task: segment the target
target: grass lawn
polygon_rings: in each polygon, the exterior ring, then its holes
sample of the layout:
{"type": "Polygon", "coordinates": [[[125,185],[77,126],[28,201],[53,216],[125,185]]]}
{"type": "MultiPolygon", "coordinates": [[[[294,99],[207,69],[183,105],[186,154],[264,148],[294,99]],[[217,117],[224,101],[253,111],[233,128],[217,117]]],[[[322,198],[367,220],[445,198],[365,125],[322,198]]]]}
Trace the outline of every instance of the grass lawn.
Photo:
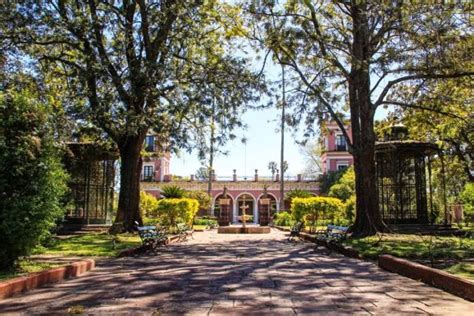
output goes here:
{"type": "Polygon", "coordinates": [[[458,275],[458,276],[469,279],[474,282],[474,262],[463,262],[454,265],[444,270],[447,272],[458,275]]]}
{"type": "Polygon", "coordinates": [[[387,254],[402,258],[405,258],[439,268],[446,269],[446,271],[465,277],[469,274],[469,278],[474,278],[474,265],[472,261],[474,258],[474,239],[470,238],[454,237],[425,236],[402,234],[384,234],[380,236],[375,236],[358,239],[349,239],[344,242],[346,246],[349,246],[357,250],[364,258],[375,259],[380,255],[387,254]]]}
{"type": "Polygon", "coordinates": [[[14,271],[0,271],[0,281],[28,274],[29,273],[34,273],[53,268],[60,266],[60,264],[47,263],[43,262],[38,262],[26,259],[24,259],[19,261],[18,266],[14,271]]]}
{"type": "Polygon", "coordinates": [[[121,234],[117,236],[114,248],[113,236],[105,233],[101,233],[99,234],[93,234],[79,235],[64,239],[53,239],[50,245],[46,247],[40,247],[35,250],[33,254],[44,254],[70,256],[115,256],[122,250],[137,246],[141,243],[139,236],[132,234],[121,234]]]}

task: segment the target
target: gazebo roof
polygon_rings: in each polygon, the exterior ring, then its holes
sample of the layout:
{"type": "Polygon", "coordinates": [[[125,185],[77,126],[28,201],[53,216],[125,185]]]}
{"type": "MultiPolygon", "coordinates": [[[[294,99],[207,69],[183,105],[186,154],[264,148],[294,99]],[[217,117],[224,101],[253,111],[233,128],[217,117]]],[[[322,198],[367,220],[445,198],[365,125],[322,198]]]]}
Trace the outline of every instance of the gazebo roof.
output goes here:
{"type": "Polygon", "coordinates": [[[67,142],[68,156],[71,158],[85,160],[89,161],[112,160],[116,160],[119,156],[117,150],[108,149],[104,146],[100,144],[92,142],[67,142]]]}
{"type": "Polygon", "coordinates": [[[376,142],[375,148],[377,153],[400,152],[407,152],[423,154],[427,155],[436,153],[440,149],[437,145],[433,143],[413,140],[389,140],[391,141],[376,142]]]}

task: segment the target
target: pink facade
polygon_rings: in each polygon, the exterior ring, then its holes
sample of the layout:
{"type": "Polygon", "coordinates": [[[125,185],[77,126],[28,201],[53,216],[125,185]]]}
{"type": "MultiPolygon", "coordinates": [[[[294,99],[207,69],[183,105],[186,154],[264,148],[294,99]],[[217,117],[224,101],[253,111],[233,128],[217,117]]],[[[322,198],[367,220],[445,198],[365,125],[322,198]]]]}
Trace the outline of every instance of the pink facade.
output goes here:
{"type": "MultiPolygon", "coordinates": [[[[279,183],[274,181],[214,181],[211,193],[213,207],[212,211],[214,216],[218,212],[219,206],[219,200],[222,196],[224,188],[226,186],[228,196],[231,200],[231,207],[232,221],[236,223],[242,212],[241,206],[244,204],[248,205],[247,214],[253,216],[254,223],[258,223],[259,219],[259,202],[264,193],[263,189],[264,185],[268,187],[266,191],[271,202],[271,212],[280,212],[280,198],[279,183]]],[[[316,181],[289,181],[285,183],[285,193],[291,190],[298,189],[306,190],[312,192],[316,197],[319,193],[319,183],[316,181]]],[[[207,182],[203,181],[188,181],[182,180],[171,182],[172,185],[176,185],[186,190],[191,191],[196,190],[203,191],[207,191],[207,182]]],[[[156,182],[150,183],[142,183],[142,190],[159,198],[161,187],[170,183],[156,182]]],[[[290,206],[285,204],[284,209],[288,210],[290,206]]],[[[208,214],[199,214],[202,215],[210,215],[208,214]]]]}
{"type": "Polygon", "coordinates": [[[170,174],[170,163],[171,155],[167,152],[163,153],[159,152],[159,147],[155,143],[155,137],[152,135],[148,135],[145,142],[145,150],[150,153],[150,157],[144,157],[142,164],[141,181],[169,181],[171,177],[170,174]]]}
{"type": "MultiPolygon", "coordinates": [[[[326,126],[323,132],[322,139],[322,143],[323,153],[321,157],[322,170],[323,174],[347,168],[349,166],[353,165],[353,157],[348,151],[347,143],[342,131],[335,122],[331,121],[326,126]]],[[[352,133],[350,125],[346,125],[346,131],[351,141],[352,141],[352,133]]]]}

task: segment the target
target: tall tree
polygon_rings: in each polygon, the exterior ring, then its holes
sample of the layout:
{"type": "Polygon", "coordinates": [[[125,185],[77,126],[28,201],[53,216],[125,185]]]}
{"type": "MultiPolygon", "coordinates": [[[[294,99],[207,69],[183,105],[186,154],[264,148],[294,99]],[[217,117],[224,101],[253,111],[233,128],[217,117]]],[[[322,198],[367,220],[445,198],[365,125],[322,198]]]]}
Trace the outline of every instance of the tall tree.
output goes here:
{"type": "Polygon", "coordinates": [[[237,13],[236,8],[216,2],[160,0],[152,1],[137,0],[111,1],[86,0],[70,2],[57,0],[27,1],[18,4],[3,3],[0,7],[2,27],[5,31],[1,39],[12,43],[28,55],[42,73],[47,73],[54,68],[55,75],[67,78],[69,87],[66,91],[75,101],[69,109],[79,123],[87,123],[97,127],[118,146],[121,160],[119,204],[115,221],[123,223],[125,230],[132,229],[134,221],[141,222],[139,207],[139,177],[141,169],[140,152],[147,132],[151,129],[161,137],[167,140],[167,146],[173,148],[187,146],[192,138],[190,130],[201,127],[194,124],[209,113],[201,110],[202,101],[199,92],[204,83],[214,83],[233,96],[228,104],[218,104],[227,107],[238,107],[253,96],[256,86],[255,77],[247,70],[243,60],[226,53],[228,40],[234,32],[225,19],[237,13]]]}
{"type": "Polygon", "coordinates": [[[370,235],[385,228],[378,209],[375,164],[375,147],[374,116],[378,107],[398,103],[389,96],[403,83],[420,86],[433,80],[473,75],[472,59],[460,59],[455,63],[445,57],[450,54],[456,54],[451,49],[455,43],[466,42],[472,31],[472,26],[469,22],[470,13],[467,6],[438,4],[428,5],[414,2],[324,1],[290,1],[283,6],[271,1],[259,6],[249,5],[248,10],[253,18],[254,31],[249,35],[267,49],[280,56],[280,62],[299,79],[295,90],[300,91],[301,104],[295,112],[295,121],[301,121],[303,115],[307,115],[307,121],[310,131],[314,126],[314,119],[321,117],[321,113],[328,113],[339,126],[346,139],[350,152],[353,156],[356,178],[357,210],[356,219],[353,229],[355,235],[370,235]],[[349,140],[339,111],[349,109],[353,139],[349,140]]]}

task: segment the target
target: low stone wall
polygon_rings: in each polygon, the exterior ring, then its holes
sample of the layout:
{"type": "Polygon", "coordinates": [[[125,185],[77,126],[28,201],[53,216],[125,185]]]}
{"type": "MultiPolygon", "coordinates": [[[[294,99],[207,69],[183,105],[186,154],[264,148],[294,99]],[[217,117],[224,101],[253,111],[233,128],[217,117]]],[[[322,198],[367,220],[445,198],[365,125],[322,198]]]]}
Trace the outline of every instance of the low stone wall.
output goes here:
{"type": "Polygon", "coordinates": [[[19,277],[5,281],[0,282],[0,299],[8,298],[16,294],[31,290],[52,283],[56,283],[68,278],[77,277],[85,273],[86,272],[95,268],[95,261],[91,259],[77,262],[61,267],[55,268],[40,272],[30,274],[26,276],[19,277]]]}
{"type": "Polygon", "coordinates": [[[431,268],[411,261],[387,255],[381,255],[378,259],[378,265],[384,269],[425,283],[442,289],[448,292],[461,297],[470,301],[474,301],[474,282],[464,279],[438,269],[431,268]]]}

